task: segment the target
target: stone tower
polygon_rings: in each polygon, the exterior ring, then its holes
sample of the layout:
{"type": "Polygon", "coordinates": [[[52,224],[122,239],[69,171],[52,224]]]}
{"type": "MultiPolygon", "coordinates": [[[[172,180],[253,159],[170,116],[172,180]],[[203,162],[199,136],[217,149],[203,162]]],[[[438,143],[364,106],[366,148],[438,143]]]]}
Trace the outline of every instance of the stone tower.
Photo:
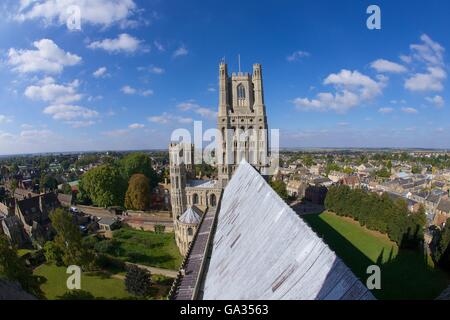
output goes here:
{"type": "Polygon", "coordinates": [[[218,167],[218,177],[220,185],[224,187],[230,179],[234,171],[242,159],[244,158],[257,169],[260,173],[264,175],[266,169],[269,165],[268,152],[267,117],[264,102],[264,98],[262,74],[262,68],[260,64],[253,64],[253,74],[240,72],[234,73],[229,77],[226,63],[221,63],[219,67],[219,95],[218,128],[222,135],[223,139],[222,144],[218,149],[217,159],[218,167]]]}
{"type": "Polygon", "coordinates": [[[194,166],[194,145],[184,144],[173,142],[169,146],[170,178],[171,184],[171,188],[170,192],[171,196],[172,216],[175,222],[179,216],[181,216],[186,210],[186,205],[187,201],[186,194],[186,186],[187,180],[191,178],[195,175],[194,166]]]}

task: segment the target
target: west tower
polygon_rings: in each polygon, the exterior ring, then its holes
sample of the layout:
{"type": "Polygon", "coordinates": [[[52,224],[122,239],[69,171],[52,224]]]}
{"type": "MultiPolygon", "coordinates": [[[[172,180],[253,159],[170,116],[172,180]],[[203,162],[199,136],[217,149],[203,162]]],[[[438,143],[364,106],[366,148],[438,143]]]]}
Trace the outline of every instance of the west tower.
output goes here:
{"type": "Polygon", "coordinates": [[[221,63],[219,67],[219,95],[218,128],[222,134],[223,140],[221,145],[218,149],[217,159],[218,167],[218,175],[219,183],[224,187],[231,178],[233,173],[240,162],[244,158],[257,169],[263,176],[269,165],[268,152],[268,136],[267,132],[268,128],[264,99],[262,68],[260,64],[254,64],[252,74],[242,72],[234,73],[229,77],[226,63],[221,63]]]}

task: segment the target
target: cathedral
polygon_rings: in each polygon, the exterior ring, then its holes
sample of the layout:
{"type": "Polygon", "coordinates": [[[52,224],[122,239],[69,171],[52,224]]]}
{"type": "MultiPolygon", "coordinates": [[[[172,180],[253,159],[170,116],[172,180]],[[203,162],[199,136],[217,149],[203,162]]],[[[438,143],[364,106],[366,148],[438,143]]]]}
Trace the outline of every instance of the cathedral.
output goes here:
{"type": "Polygon", "coordinates": [[[216,149],[217,180],[195,180],[194,155],[195,145],[172,142],[169,147],[172,213],[177,244],[181,253],[185,255],[194,236],[201,217],[208,208],[216,207],[219,201],[223,190],[231,178],[239,163],[244,159],[264,176],[267,174],[270,163],[268,145],[268,129],[263,86],[262,68],[260,64],[254,64],[252,74],[240,71],[229,76],[226,63],[221,63],[219,67],[219,98],[217,128],[221,135],[221,141],[216,149]]]}
{"type": "Polygon", "coordinates": [[[228,75],[226,64],[222,63],[219,68],[220,89],[219,94],[218,129],[223,138],[216,146],[215,158],[217,170],[217,180],[195,180],[194,164],[195,145],[190,144],[170,143],[170,154],[171,195],[176,242],[184,259],[169,294],[169,299],[178,300],[262,300],[310,300],[314,299],[349,300],[359,300],[374,299],[373,295],[334,252],[328,246],[271,187],[265,178],[276,161],[276,149],[269,156],[267,133],[267,120],[263,92],[262,70],[259,64],[254,64],[252,75],[239,72],[228,75]]]}

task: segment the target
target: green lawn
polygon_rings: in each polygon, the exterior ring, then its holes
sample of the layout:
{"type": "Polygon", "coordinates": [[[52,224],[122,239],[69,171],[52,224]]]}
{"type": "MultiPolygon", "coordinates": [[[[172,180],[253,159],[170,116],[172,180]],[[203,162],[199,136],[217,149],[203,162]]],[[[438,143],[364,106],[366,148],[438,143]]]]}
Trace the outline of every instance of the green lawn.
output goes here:
{"type": "MultiPolygon", "coordinates": [[[[90,292],[95,298],[114,299],[123,299],[130,298],[130,294],[126,293],[124,282],[123,280],[111,278],[107,275],[100,273],[88,275],[82,272],[81,283],[81,289],[90,292]]],[[[43,277],[47,279],[41,286],[42,291],[45,293],[46,298],[51,300],[58,299],[58,297],[69,291],[66,286],[66,282],[69,275],[66,272],[66,267],[58,267],[53,264],[45,264],[35,269],[34,274],[43,277]]]]}
{"type": "Polygon", "coordinates": [[[159,233],[137,230],[129,228],[123,228],[115,231],[113,237],[117,243],[116,250],[111,254],[127,262],[131,262],[156,267],[175,270],[178,270],[181,264],[182,259],[175,241],[173,233],[159,233]]]}
{"type": "Polygon", "coordinates": [[[366,270],[369,265],[376,264],[381,265],[382,289],[372,291],[377,298],[382,299],[433,299],[450,284],[448,275],[441,270],[430,267],[427,263],[428,259],[418,252],[406,250],[398,250],[397,245],[389,240],[387,236],[368,230],[360,226],[358,222],[326,212],[320,215],[307,215],[301,216],[327,243],[364,283],[367,277],[366,270]]]}

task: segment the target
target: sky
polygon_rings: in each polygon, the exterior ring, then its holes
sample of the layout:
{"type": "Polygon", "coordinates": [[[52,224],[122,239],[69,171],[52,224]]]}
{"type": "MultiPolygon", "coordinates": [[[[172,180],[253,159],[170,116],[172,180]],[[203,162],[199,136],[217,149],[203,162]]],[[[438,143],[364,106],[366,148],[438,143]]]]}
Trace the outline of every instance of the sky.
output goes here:
{"type": "Polygon", "coordinates": [[[242,71],[251,72],[253,63],[262,63],[266,105],[269,127],[280,130],[280,146],[285,147],[365,147],[450,148],[450,123],[447,49],[450,45],[450,1],[401,1],[325,0],[270,1],[76,0],[20,0],[0,3],[0,154],[76,151],[149,149],[167,148],[172,131],[177,128],[193,129],[193,121],[201,121],[204,129],[215,127],[218,102],[218,65],[223,58],[228,64],[229,72],[237,71],[240,54],[242,71]],[[381,29],[368,29],[366,22],[370,15],[366,11],[371,3],[380,6],[381,29]]]}

